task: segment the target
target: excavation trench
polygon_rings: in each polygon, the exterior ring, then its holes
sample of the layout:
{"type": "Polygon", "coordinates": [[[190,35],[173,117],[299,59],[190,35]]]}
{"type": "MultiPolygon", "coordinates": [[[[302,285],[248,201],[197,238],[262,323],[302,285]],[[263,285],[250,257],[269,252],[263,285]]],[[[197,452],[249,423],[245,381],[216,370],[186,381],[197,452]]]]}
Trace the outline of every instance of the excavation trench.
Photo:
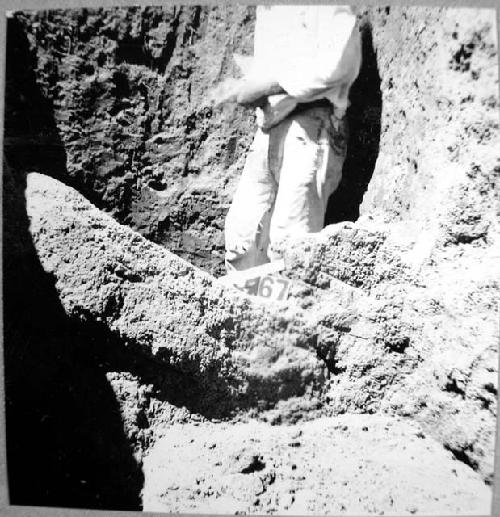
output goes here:
{"type": "MultiPolygon", "coordinates": [[[[349,142],[342,183],[331,198],[322,234],[287,247],[293,290],[288,306],[270,307],[229,292],[212,281],[223,273],[223,221],[254,131],[252,113],[236,109],[217,112],[201,105],[210,83],[232,75],[231,51],[252,52],[253,11],[241,6],[225,10],[222,22],[216,8],[110,10],[106,19],[92,10],[19,15],[8,20],[4,161],[4,333],[7,454],[11,504],[121,509],[140,509],[144,472],[139,452],[151,449],[158,430],[177,424],[248,418],[288,424],[323,414],[382,412],[415,420],[460,460],[491,481],[496,412],[496,345],[490,343],[494,330],[489,272],[495,272],[487,236],[494,167],[485,149],[497,130],[472,89],[491,91],[485,77],[472,68],[492,58],[487,25],[473,33],[482,43],[469,48],[454,20],[465,28],[486,18],[454,14],[448,18],[432,10],[368,10],[360,19],[363,32],[363,67],[351,93],[349,142]],[[445,66],[406,48],[432,55],[431,30],[409,30],[420,19],[444,35],[445,66]],[[444,189],[439,171],[450,168],[457,179],[467,170],[467,183],[444,189]],[[142,43],[165,36],[167,52],[156,57],[142,43]],[[445,94],[461,108],[441,110],[444,96],[433,85],[452,88],[445,94]],[[441,142],[439,137],[455,124],[462,140],[441,142]],[[231,33],[232,47],[221,53],[217,34],[231,33]],[[411,59],[417,64],[397,83],[395,67],[406,67],[411,59]],[[362,212],[382,216],[361,228],[358,219],[362,212]],[[425,245],[429,244],[442,262],[425,262],[425,245]],[[60,27],[75,27],[70,48],[67,33],[51,39],[60,27]],[[471,126],[467,109],[480,114],[481,126],[471,126]],[[468,100],[461,101],[451,86],[458,84],[468,100]],[[132,41],[123,35],[141,26],[132,41]],[[480,328],[470,316],[473,311],[482,319],[480,328]],[[438,230],[429,231],[429,221],[439,221],[438,230]],[[443,249],[436,236],[449,236],[443,249]],[[413,261],[412,245],[423,259],[413,261]],[[111,112],[113,129],[103,122],[111,112]],[[144,236],[118,224],[100,210],[144,236]],[[452,152],[459,147],[467,160],[452,152]],[[175,250],[187,263],[165,250],[175,250]],[[443,164],[430,167],[438,156],[443,164]],[[140,50],[129,44],[141,40],[140,50]],[[475,72],[472,83],[463,78],[475,72]],[[458,58],[469,66],[455,66],[458,58]]],[[[238,473],[250,481],[261,475],[272,493],[272,461],[257,451],[238,473]]]]}

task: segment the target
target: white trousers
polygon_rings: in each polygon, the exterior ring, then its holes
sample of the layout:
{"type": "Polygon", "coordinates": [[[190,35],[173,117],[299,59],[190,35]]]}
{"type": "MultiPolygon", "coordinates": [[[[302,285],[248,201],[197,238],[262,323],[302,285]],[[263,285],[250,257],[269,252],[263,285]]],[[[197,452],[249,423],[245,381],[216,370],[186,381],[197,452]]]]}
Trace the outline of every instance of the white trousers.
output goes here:
{"type": "Polygon", "coordinates": [[[279,258],[273,253],[272,244],[287,236],[320,231],[323,227],[328,199],[340,182],[347,144],[346,119],[335,119],[331,108],[324,106],[316,106],[294,113],[265,133],[258,129],[246,160],[240,181],[225,221],[225,260],[228,271],[247,269],[279,258]]]}

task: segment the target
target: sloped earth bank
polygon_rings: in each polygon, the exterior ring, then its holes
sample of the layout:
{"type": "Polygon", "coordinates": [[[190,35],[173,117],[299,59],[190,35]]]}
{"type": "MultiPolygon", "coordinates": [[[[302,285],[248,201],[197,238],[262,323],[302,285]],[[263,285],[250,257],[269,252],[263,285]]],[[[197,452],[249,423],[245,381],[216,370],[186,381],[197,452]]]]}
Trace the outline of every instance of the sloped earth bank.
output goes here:
{"type": "MultiPolygon", "coordinates": [[[[64,312],[74,317],[102,321],[130,352],[151,358],[150,367],[164,372],[166,381],[141,390],[142,379],[118,372],[106,374],[117,394],[128,435],[140,455],[145,453],[143,503],[145,510],[184,511],[221,511],[315,513],[349,512],[388,513],[444,512],[487,513],[492,494],[479,475],[439,445],[457,451],[463,444],[460,439],[469,439],[475,462],[483,474],[490,475],[495,423],[491,393],[495,380],[487,354],[495,351],[463,347],[463,365],[477,361],[460,401],[447,384],[461,372],[426,350],[421,328],[427,319],[412,313],[412,326],[407,325],[402,310],[395,316],[398,298],[390,287],[373,297],[334,279],[325,293],[305,282],[303,296],[271,305],[218,285],[216,280],[174,255],[114,222],[73,190],[51,178],[33,172],[27,179],[27,209],[33,241],[44,271],[53,276],[64,312]],[[387,414],[414,415],[422,427],[400,418],[350,414],[342,418],[318,418],[332,413],[375,413],[381,409],[387,414]],[[174,397],[167,385],[182,377],[175,387],[188,389],[174,397]],[[415,388],[415,379],[425,386],[425,391],[415,388]]],[[[344,224],[327,228],[317,240],[333,232],[348,232],[344,224]]],[[[337,260],[354,259],[347,245],[337,260]]],[[[355,241],[357,230],[351,229],[344,242],[355,241]]],[[[418,307],[425,307],[425,296],[418,307]]]]}
{"type": "Polygon", "coordinates": [[[351,136],[342,185],[330,202],[327,226],[321,233],[278,244],[294,287],[287,303],[268,304],[219,285],[210,273],[221,273],[223,217],[253,132],[251,114],[237,108],[211,109],[202,104],[209,87],[232,73],[231,51],[251,52],[253,11],[245,7],[192,7],[65,11],[16,15],[9,21],[6,94],[4,189],[4,276],[7,448],[11,501],[16,504],[199,511],[322,513],[487,513],[491,490],[497,401],[498,291],[498,203],[495,197],[499,177],[498,76],[495,13],[490,10],[386,7],[361,10],[364,66],[351,95],[351,136]]]}

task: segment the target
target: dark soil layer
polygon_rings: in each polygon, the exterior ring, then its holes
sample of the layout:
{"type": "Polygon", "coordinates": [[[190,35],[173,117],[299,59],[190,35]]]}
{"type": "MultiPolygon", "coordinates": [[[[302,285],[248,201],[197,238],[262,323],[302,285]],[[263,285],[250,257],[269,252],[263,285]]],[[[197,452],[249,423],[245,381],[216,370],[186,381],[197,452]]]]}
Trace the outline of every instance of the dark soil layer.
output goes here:
{"type": "MultiPolygon", "coordinates": [[[[222,272],[223,240],[222,229],[234,178],[241,169],[253,132],[253,112],[235,107],[214,110],[207,102],[207,94],[210,88],[225,77],[236,73],[232,52],[251,53],[253,42],[254,8],[238,6],[205,7],[140,7],[123,9],[73,10],[18,14],[9,21],[9,46],[19,57],[11,60],[11,71],[7,77],[9,91],[7,136],[10,149],[14,145],[26,161],[26,146],[63,144],[66,155],[64,179],[99,207],[154,241],[214,273],[222,272]],[[39,98],[47,99],[44,104],[53,117],[51,132],[38,127],[39,98]],[[22,80],[34,73],[38,89],[26,90],[22,80]]],[[[44,173],[45,168],[38,159],[32,159],[29,166],[44,173]]]]}

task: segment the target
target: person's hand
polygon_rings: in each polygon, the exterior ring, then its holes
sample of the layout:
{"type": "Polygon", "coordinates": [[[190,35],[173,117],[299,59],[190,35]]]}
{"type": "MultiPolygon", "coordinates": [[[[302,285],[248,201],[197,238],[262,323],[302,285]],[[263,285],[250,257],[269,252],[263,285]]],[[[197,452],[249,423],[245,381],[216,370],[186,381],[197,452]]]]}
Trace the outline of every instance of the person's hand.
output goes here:
{"type": "Polygon", "coordinates": [[[246,76],[241,84],[237,98],[237,102],[242,105],[250,107],[260,106],[264,104],[269,96],[279,94],[285,93],[284,89],[280,86],[278,82],[272,78],[264,76],[252,75],[254,76],[246,76]]]}
{"type": "Polygon", "coordinates": [[[217,105],[230,102],[234,102],[246,107],[256,107],[263,106],[266,102],[268,96],[285,93],[285,90],[281,87],[277,81],[264,76],[250,75],[252,76],[246,76],[241,79],[227,78],[211,90],[209,94],[209,99],[210,103],[217,105]]]}
{"type": "Polygon", "coordinates": [[[209,102],[217,106],[224,103],[233,102],[237,102],[237,99],[242,87],[242,80],[233,78],[227,78],[212,89],[209,93],[209,102]]]}

